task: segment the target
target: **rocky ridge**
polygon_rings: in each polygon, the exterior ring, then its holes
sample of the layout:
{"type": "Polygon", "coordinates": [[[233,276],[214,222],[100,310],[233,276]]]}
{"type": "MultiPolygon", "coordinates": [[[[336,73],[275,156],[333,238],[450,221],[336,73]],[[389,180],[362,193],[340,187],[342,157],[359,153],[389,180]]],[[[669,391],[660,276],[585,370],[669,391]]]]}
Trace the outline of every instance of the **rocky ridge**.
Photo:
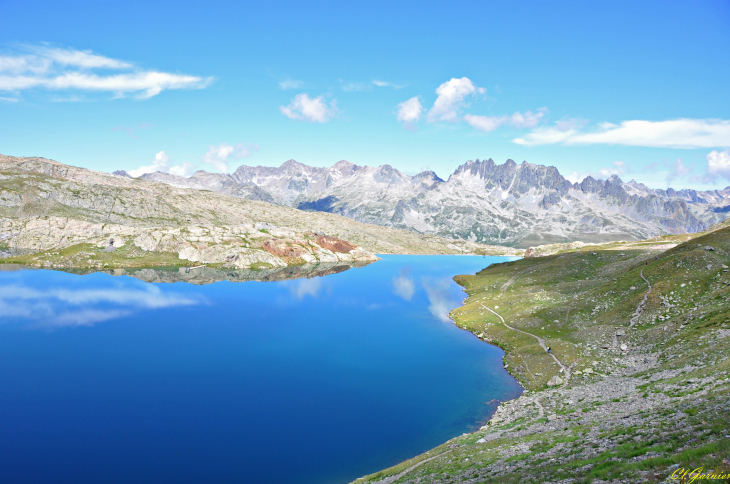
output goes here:
{"type": "Polygon", "coordinates": [[[377,167],[359,166],[344,160],[325,168],[313,167],[290,160],[277,168],[241,166],[232,174],[214,174],[200,171],[188,178],[158,172],[146,174],[143,178],[182,187],[211,190],[251,199],[263,199],[306,210],[336,213],[358,221],[465,240],[518,247],[575,241],[604,242],[619,240],[639,240],[660,235],[698,232],[726,219],[730,213],[730,189],[705,191],[651,189],[633,180],[626,183],[615,175],[607,180],[598,180],[589,176],[579,183],[572,183],[565,179],[555,167],[508,161],[500,165],[489,159],[469,161],[462,165],[445,181],[429,170],[410,177],[387,164],[377,167]],[[248,186],[249,192],[235,192],[248,186]]]}
{"type": "Polygon", "coordinates": [[[0,253],[23,258],[22,262],[44,265],[79,263],[84,257],[77,254],[93,247],[103,252],[114,237],[114,255],[103,255],[104,262],[92,257],[86,259],[86,265],[123,267],[125,255],[135,264],[215,264],[238,268],[263,267],[320,262],[351,262],[375,260],[373,253],[401,253],[434,254],[443,253],[518,254],[513,250],[416,234],[406,231],[364,224],[333,214],[307,212],[258,200],[249,200],[225,194],[182,188],[121,175],[114,175],[78,168],[41,158],[17,158],[0,155],[0,253]],[[55,253],[78,245],[72,256],[55,253]],[[44,252],[46,259],[25,254],[44,252]],[[148,254],[141,258],[135,250],[148,254]]]}
{"type": "Polygon", "coordinates": [[[166,254],[173,262],[177,259],[177,264],[213,265],[217,267],[240,269],[279,268],[294,265],[328,263],[366,263],[378,260],[375,255],[339,238],[318,236],[312,233],[296,233],[290,229],[261,224],[256,225],[246,224],[234,226],[187,226],[180,228],[142,228],[113,224],[99,224],[57,217],[45,217],[19,220],[0,219],[0,238],[4,239],[9,257],[6,262],[16,262],[43,267],[63,268],[78,267],[106,268],[110,267],[147,265],[151,254],[166,254]],[[106,257],[97,257],[102,252],[106,257]]]}

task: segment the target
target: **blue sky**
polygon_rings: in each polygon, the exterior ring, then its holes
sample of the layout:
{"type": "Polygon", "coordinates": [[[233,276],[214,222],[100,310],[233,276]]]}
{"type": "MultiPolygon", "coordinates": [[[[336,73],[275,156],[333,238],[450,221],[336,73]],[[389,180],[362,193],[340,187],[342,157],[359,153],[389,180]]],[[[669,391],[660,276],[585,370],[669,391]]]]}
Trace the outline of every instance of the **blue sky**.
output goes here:
{"type": "Polygon", "coordinates": [[[0,154],[42,157],[102,171],[156,169],[188,174],[195,169],[231,171],[241,164],[277,166],[289,159],[327,167],[342,159],[365,165],[390,164],[410,175],[428,167],[445,178],[465,160],[490,158],[554,165],[566,176],[578,179],[587,174],[605,177],[613,173],[657,187],[721,188],[730,182],[730,1],[658,2],[369,2],[351,6],[350,2],[128,2],[103,5],[99,2],[2,1],[0,9],[0,154]]]}

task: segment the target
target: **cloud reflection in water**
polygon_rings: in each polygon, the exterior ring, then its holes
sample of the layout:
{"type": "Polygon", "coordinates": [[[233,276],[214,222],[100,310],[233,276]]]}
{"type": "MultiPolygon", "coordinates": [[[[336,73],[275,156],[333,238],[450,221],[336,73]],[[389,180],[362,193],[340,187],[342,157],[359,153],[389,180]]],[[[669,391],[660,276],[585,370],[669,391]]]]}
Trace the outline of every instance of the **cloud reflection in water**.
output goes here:
{"type": "Polygon", "coordinates": [[[414,280],[410,277],[411,271],[411,267],[401,268],[398,276],[393,278],[393,293],[407,301],[411,301],[416,289],[414,280]]]}
{"type": "Polygon", "coordinates": [[[97,323],[131,315],[135,310],[185,306],[200,304],[204,300],[164,291],[153,285],[146,285],[141,289],[133,288],[72,289],[53,287],[44,290],[40,290],[23,285],[0,285],[0,320],[8,318],[16,318],[36,321],[40,327],[91,326],[97,323]]]}
{"type": "Polygon", "coordinates": [[[317,298],[322,289],[323,285],[321,276],[309,279],[302,279],[294,281],[284,281],[281,283],[288,288],[296,300],[301,300],[307,296],[310,296],[314,298],[317,298]]]}
{"type": "Polygon", "coordinates": [[[440,279],[436,279],[424,277],[422,280],[422,284],[429,300],[429,312],[442,322],[450,322],[449,313],[451,309],[459,305],[459,301],[450,294],[450,289],[452,284],[452,280],[447,278],[440,279]]]}

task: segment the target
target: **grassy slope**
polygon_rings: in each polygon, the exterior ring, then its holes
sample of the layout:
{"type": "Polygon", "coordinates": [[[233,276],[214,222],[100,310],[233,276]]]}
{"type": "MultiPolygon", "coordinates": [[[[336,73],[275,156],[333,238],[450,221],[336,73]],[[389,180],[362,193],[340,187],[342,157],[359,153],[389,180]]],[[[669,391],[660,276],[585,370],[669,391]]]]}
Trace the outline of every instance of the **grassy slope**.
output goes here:
{"type": "Polygon", "coordinates": [[[730,227],[688,241],[665,252],[638,250],[588,250],[538,258],[531,258],[491,266],[473,276],[457,276],[469,295],[463,306],[451,313],[457,324],[506,348],[508,369],[528,390],[520,399],[501,405],[497,418],[474,434],[464,435],[409,461],[355,482],[534,482],[618,480],[622,482],[659,482],[672,472],[672,465],[730,471],[730,378],[730,274],[725,267],[730,266],[730,227]],[[575,363],[569,384],[549,389],[545,383],[559,372],[559,367],[532,338],[506,328],[483,305],[498,311],[509,325],[542,337],[566,366],[575,363]],[[629,329],[629,322],[648,289],[640,274],[641,270],[654,287],[637,325],[629,329]],[[394,481],[389,478],[419,462],[425,462],[394,481]],[[627,334],[615,338],[617,344],[628,344],[628,352],[613,345],[617,329],[627,334]],[[446,451],[443,456],[425,460],[446,451]],[[486,443],[475,442],[484,436],[486,443]]]}
{"type": "Polygon", "coordinates": [[[22,255],[0,259],[0,263],[21,264],[35,267],[58,268],[73,268],[83,270],[105,270],[119,268],[158,267],[166,267],[186,265],[198,265],[187,261],[181,260],[177,253],[167,252],[150,252],[142,250],[130,244],[118,248],[113,252],[107,252],[91,244],[78,244],[62,249],[22,255]]]}

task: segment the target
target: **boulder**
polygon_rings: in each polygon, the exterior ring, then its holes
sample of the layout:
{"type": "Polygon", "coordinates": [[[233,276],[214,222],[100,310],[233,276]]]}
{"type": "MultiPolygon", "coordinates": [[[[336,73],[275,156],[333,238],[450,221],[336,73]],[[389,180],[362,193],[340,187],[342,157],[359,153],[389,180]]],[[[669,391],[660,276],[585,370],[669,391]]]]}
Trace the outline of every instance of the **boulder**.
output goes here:
{"type": "Polygon", "coordinates": [[[563,384],[565,382],[558,375],[554,375],[548,382],[547,385],[550,387],[558,386],[563,384]]]}

